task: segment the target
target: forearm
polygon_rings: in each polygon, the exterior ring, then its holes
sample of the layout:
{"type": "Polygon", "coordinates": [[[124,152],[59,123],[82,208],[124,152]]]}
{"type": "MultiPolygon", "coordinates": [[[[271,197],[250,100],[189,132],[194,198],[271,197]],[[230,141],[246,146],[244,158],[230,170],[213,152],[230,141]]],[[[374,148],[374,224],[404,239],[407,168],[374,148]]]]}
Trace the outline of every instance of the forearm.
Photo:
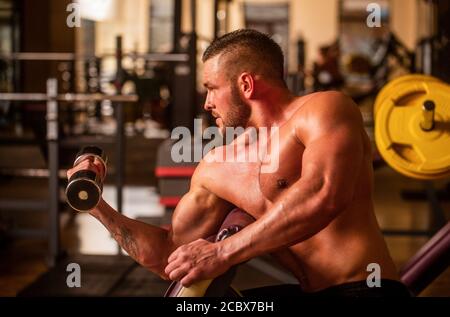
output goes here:
{"type": "Polygon", "coordinates": [[[104,201],[102,199],[97,207],[89,213],[99,220],[106,228],[110,232],[112,236],[127,253],[137,262],[151,271],[164,278],[164,268],[167,263],[167,257],[173,250],[168,238],[168,231],[162,228],[131,219],[123,215],[116,211],[104,201]]]}
{"type": "Polygon", "coordinates": [[[278,250],[295,244],[305,240],[312,236],[324,228],[332,219],[332,214],[329,210],[323,189],[318,183],[316,187],[306,184],[297,187],[281,197],[265,212],[263,216],[240,232],[221,242],[221,248],[223,253],[233,265],[244,262],[252,258],[278,250]]]}

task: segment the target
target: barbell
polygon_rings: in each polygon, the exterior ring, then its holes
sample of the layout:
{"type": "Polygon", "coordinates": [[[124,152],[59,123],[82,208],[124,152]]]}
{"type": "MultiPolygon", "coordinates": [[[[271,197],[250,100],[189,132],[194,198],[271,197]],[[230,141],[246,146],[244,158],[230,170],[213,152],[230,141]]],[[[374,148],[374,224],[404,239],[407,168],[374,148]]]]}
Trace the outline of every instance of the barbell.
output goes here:
{"type": "Polygon", "coordinates": [[[450,86],[434,77],[414,74],[400,77],[386,85],[377,96],[374,107],[375,125],[375,138],[378,149],[384,160],[394,169],[404,175],[417,179],[427,180],[450,177],[450,86]]]}
{"type": "Polygon", "coordinates": [[[385,98],[390,96],[396,89],[413,84],[414,85],[422,85],[428,82],[435,82],[440,80],[436,78],[431,76],[421,74],[410,74],[412,75],[407,75],[399,77],[391,81],[386,85],[383,88],[377,96],[375,101],[374,112],[375,116],[379,108],[383,103],[385,98]]]}

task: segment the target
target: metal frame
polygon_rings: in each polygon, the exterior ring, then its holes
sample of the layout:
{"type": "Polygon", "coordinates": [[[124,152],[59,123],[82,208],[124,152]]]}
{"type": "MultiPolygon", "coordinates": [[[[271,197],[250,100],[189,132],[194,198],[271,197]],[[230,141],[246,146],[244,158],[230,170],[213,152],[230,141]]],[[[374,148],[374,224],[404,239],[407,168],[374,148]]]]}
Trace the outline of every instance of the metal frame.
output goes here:
{"type": "Polygon", "coordinates": [[[59,135],[58,120],[59,114],[57,100],[56,100],[58,88],[56,78],[49,78],[47,81],[47,113],[46,117],[47,125],[48,161],[49,175],[49,254],[48,262],[50,266],[54,266],[60,254],[59,211],[59,178],[58,174],[59,168],[59,135]]]}
{"type": "MultiPolygon", "coordinates": [[[[4,60],[23,61],[75,61],[79,60],[81,61],[100,58],[105,57],[114,57],[117,55],[115,53],[105,54],[99,56],[87,55],[82,55],[73,53],[65,52],[58,53],[54,52],[16,52],[18,53],[4,54],[0,54],[0,59],[4,60]]],[[[180,53],[175,54],[163,53],[148,53],[144,54],[138,53],[125,53],[121,55],[124,57],[138,58],[142,58],[151,61],[181,62],[187,62],[189,59],[189,55],[180,53]]]]}
{"type": "Polygon", "coordinates": [[[57,94],[58,89],[56,77],[47,79],[47,93],[10,93],[0,94],[0,100],[11,101],[47,101],[46,113],[48,156],[48,169],[45,174],[49,176],[49,195],[48,200],[42,201],[36,200],[22,201],[6,200],[0,201],[0,206],[4,208],[20,210],[20,209],[41,210],[48,208],[49,226],[47,235],[41,230],[22,230],[16,231],[15,235],[33,237],[48,237],[49,242],[48,257],[48,265],[53,268],[61,254],[59,227],[59,192],[61,172],[59,169],[59,148],[60,144],[59,135],[59,125],[58,121],[59,113],[58,101],[67,101],[74,102],[94,100],[97,101],[106,100],[110,100],[116,103],[116,111],[118,125],[116,136],[117,178],[117,211],[122,212],[122,201],[124,173],[124,148],[125,144],[124,137],[123,109],[122,102],[136,102],[139,98],[135,95],[113,95],[91,94],[57,94]]]}
{"type": "Polygon", "coordinates": [[[47,101],[51,100],[72,102],[93,101],[98,101],[109,100],[113,102],[138,102],[138,95],[107,95],[98,93],[90,94],[81,94],[75,93],[59,94],[49,98],[49,94],[40,93],[0,93],[0,101],[47,101]]]}
{"type": "MultiPolygon", "coordinates": [[[[126,145],[125,146],[124,125],[124,119],[123,106],[121,102],[116,104],[115,113],[117,125],[116,132],[116,141],[117,143],[115,157],[116,155],[116,164],[118,167],[116,175],[116,191],[117,211],[122,214],[123,200],[123,190],[125,175],[125,165],[124,163],[126,159],[124,150],[126,145]]],[[[117,75],[121,74],[123,70],[122,59],[122,37],[117,35],[116,40],[116,67],[117,75]]],[[[121,91],[123,86],[123,82],[116,80],[114,84],[115,84],[117,91],[121,91]]],[[[121,247],[117,242],[117,254],[121,254],[121,247]]],[[[116,78],[120,78],[118,75],[116,78]]]]}

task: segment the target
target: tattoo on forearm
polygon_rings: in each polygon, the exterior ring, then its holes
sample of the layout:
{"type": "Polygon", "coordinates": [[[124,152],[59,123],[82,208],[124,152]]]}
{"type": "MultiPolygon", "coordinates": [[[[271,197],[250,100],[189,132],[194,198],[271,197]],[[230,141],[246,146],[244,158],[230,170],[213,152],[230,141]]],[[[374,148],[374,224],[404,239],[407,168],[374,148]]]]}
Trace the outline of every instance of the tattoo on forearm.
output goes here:
{"type": "Polygon", "coordinates": [[[121,246],[125,249],[132,258],[137,259],[139,253],[138,251],[138,247],[135,239],[132,233],[126,226],[123,226],[119,228],[120,232],[121,233],[114,232],[113,235],[116,241],[118,241],[121,246]]]}
{"type": "Polygon", "coordinates": [[[107,215],[105,225],[108,229],[114,238],[119,244],[133,259],[137,260],[139,253],[138,245],[134,236],[130,229],[123,225],[117,227],[117,226],[113,218],[107,215]]]}

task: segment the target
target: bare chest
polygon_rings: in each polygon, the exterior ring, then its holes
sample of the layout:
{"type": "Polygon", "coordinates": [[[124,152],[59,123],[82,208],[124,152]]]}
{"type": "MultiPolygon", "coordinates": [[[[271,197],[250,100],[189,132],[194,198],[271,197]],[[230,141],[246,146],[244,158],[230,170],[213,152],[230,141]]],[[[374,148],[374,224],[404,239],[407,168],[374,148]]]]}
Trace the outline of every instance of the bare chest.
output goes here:
{"type": "Polygon", "coordinates": [[[244,159],[227,160],[226,162],[218,162],[211,165],[209,169],[210,177],[210,190],[220,197],[245,210],[257,218],[263,214],[277,198],[281,194],[300,178],[301,174],[302,158],[304,150],[304,146],[285,129],[280,128],[279,134],[271,137],[264,151],[260,152],[257,161],[250,162],[244,159]]]}

